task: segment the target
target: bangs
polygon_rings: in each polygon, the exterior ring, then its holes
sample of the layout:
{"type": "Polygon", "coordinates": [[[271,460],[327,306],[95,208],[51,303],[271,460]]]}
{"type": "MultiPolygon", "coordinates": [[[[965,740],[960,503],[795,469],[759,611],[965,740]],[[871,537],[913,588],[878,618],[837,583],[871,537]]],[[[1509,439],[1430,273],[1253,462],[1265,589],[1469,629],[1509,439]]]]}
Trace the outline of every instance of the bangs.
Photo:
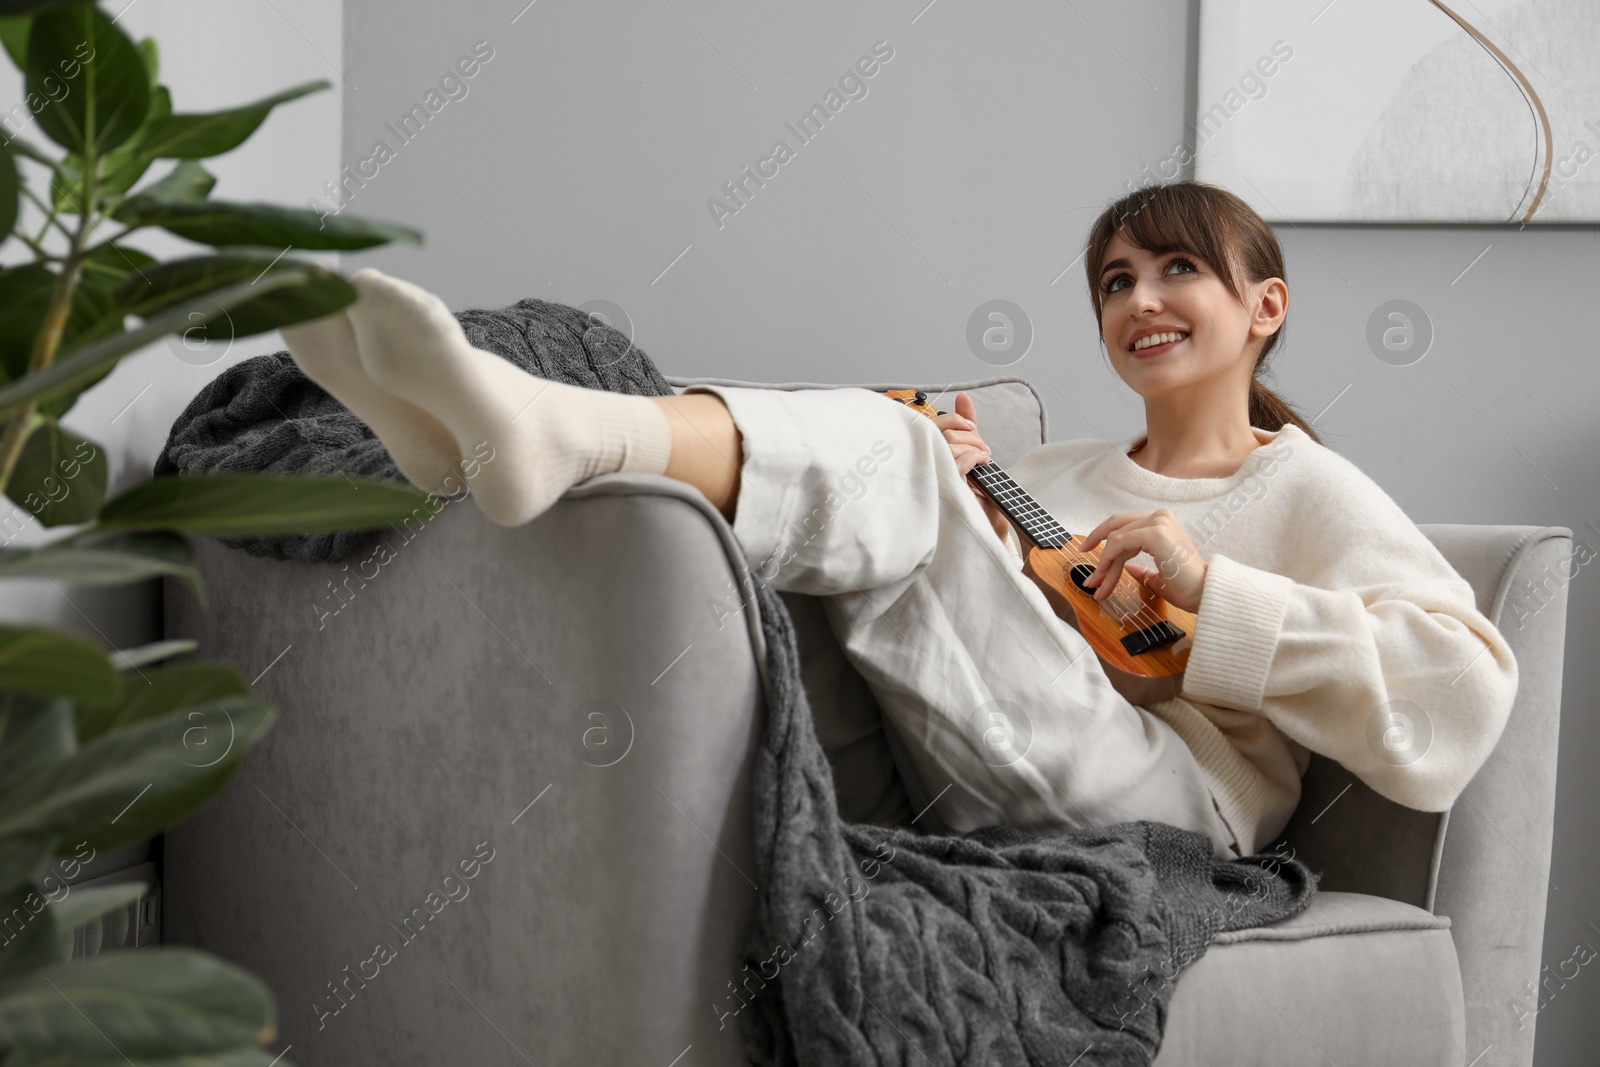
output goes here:
{"type": "Polygon", "coordinates": [[[1217,191],[1190,184],[1155,185],[1130,193],[1106,209],[1090,232],[1086,260],[1091,298],[1098,318],[1102,301],[1099,281],[1108,245],[1114,236],[1121,235],[1126,242],[1156,256],[1181,251],[1209,263],[1235,298],[1239,298],[1239,249],[1251,249],[1258,241],[1233,219],[1232,214],[1217,211],[1214,199],[1217,191]]]}
{"type": "Polygon", "coordinates": [[[1126,217],[1106,239],[1106,245],[1119,232],[1127,242],[1156,256],[1178,251],[1202,258],[1221,274],[1230,291],[1237,293],[1225,246],[1216,226],[1207,226],[1203,212],[1179,205],[1174,197],[1150,198],[1143,203],[1131,205],[1126,217]]]}

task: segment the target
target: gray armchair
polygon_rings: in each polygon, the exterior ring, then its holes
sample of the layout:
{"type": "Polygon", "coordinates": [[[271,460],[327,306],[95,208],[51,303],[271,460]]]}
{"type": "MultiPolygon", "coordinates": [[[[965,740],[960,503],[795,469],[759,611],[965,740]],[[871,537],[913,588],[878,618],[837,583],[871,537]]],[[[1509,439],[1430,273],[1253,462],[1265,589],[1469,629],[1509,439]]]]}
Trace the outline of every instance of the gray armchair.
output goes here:
{"type": "MultiPolygon", "coordinates": [[[[272,561],[204,542],[199,559],[212,606],[204,612],[181,582],[166,583],[166,636],[199,638],[203,656],[236,661],[282,715],[218,801],[164,835],[165,940],[205,947],[252,970],[276,991],[287,1059],[306,1065],[473,1063],[745,1064],[732,997],[735,949],[755,899],[750,789],[762,715],[762,633],[738,594],[744,559],[727,523],[696,490],[663,477],[617,474],[589,480],[528,526],[500,529],[463,500],[386,538],[388,552],[320,566],[272,561]]],[[[1282,837],[1322,878],[1322,894],[1303,915],[1276,925],[1224,935],[1178,980],[1157,1064],[1530,1065],[1535,1031],[1526,989],[1538,977],[1551,846],[1570,531],[1560,527],[1423,525],[1515,649],[1522,683],[1499,747],[1449,814],[1410,811],[1383,799],[1330,760],[1313,757],[1300,807],[1282,837]]],[[[846,820],[909,825],[920,786],[901,775],[871,693],[844,659],[815,599],[789,594],[811,701],[846,820]]],[[[939,398],[970,391],[995,458],[1004,465],[1046,438],[1043,405],[1027,381],[1010,377],[926,389],[939,398]]]]}

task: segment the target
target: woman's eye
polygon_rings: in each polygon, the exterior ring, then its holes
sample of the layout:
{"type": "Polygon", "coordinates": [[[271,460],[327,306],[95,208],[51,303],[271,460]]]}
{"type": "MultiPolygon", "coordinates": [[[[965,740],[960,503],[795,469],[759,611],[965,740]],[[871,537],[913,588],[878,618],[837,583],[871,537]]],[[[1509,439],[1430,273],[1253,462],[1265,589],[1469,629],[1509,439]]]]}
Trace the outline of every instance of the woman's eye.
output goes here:
{"type": "Polygon", "coordinates": [[[1118,291],[1123,287],[1123,283],[1132,283],[1127,275],[1119,274],[1110,279],[1105,286],[1104,292],[1108,295],[1118,291]]]}
{"type": "Polygon", "coordinates": [[[1175,270],[1180,267],[1187,268],[1182,272],[1187,273],[1193,273],[1197,271],[1197,268],[1193,262],[1187,259],[1179,257],[1172,260],[1168,265],[1168,270],[1175,270]]]}

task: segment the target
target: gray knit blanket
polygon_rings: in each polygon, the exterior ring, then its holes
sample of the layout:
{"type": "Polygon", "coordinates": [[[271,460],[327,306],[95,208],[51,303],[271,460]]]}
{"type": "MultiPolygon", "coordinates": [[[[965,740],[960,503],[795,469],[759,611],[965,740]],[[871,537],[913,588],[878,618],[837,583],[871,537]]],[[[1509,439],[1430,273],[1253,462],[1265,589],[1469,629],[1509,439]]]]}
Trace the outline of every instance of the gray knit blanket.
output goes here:
{"type": "MultiPolygon", "coordinates": [[[[1219,932],[1273,923],[1301,913],[1316,895],[1317,876],[1295,858],[1266,854],[1220,862],[1204,835],[1149,820],[1054,834],[993,825],[964,835],[923,835],[907,829],[841,822],[830,767],[814,731],[790,615],[779,595],[749,569],[767,649],[767,715],[755,779],[758,899],[728,996],[711,1007],[723,1026],[738,1025],[752,1064],[791,1065],[1148,1065],[1159,1050],[1171,996],[1182,975],[1219,932]]],[[[158,474],[248,470],[352,474],[404,480],[368,427],[303,375],[286,352],[243,360],[201,391],[176,422],[155,470],[158,474]]],[[[673,392],[648,357],[619,333],[564,305],[529,298],[503,309],[457,312],[469,341],[539,375],[590,387],[652,396],[673,392]]],[[[361,549],[371,533],[228,540],[254,554],[334,562],[361,549]]]]}

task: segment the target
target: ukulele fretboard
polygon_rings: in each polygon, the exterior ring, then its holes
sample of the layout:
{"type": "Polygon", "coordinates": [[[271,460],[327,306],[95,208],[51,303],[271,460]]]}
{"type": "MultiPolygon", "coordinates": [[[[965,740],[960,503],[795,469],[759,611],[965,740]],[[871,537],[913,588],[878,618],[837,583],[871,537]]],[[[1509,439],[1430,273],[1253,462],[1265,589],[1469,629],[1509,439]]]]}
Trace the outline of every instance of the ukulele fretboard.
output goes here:
{"type": "Polygon", "coordinates": [[[976,465],[970,473],[993,499],[1022,529],[1039,546],[1047,548],[1062,548],[1071,540],[1071,535],[995,462],[976,465]]]}

